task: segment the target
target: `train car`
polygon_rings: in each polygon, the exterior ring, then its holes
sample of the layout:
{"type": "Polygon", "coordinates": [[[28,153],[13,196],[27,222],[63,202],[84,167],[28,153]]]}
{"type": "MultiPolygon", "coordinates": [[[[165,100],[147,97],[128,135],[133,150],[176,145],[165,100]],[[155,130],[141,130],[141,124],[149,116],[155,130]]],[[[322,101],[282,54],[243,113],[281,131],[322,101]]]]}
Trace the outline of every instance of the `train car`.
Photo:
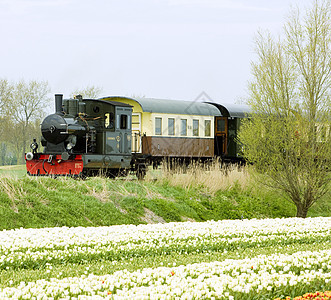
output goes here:
{"type": "Polygon", "coordinates": [[[133,107],[132,122],[132,149],[134,153],[139,153],[143,154],[155,163],[161,162],[164,158],[177,159],[201,159],[212,158],[214,155],[214,126],[215,116],[220,115],[219,110],[215,107],[206,103],[146,98],[136,99],[129,98],[125,99],[117,99],[112,97],[102,98],[103,101],[123,101],[133,107]]]}

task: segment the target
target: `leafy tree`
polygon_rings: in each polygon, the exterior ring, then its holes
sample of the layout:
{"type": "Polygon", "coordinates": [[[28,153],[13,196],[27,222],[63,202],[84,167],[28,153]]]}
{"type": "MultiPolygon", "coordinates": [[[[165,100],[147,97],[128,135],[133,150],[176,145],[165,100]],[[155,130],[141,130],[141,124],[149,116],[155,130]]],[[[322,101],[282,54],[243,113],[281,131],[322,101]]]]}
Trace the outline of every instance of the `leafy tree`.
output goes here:
{"type": "Polygon", "coordinates": [[[97,86],[91,85],[93,86],[88,86],[84,88],[74,90],[70,95],[72,97],[76,96],[77,95],[81,95],[82,97],[88,99],[86,98],[94,99],[100,97],[101,93],[103,92],[103,88],[97,86]]]}
{"type": "Polygon", "coordinates": [[[268,33],[257,33],[256,44],[257,62],[252,63],[252,72],[253,78],[249,86],[250,95],[249,102],[253,111],[251,118],[243,123],[238,137],[244,146],[244,155],[258,173],[263,174],[263,183],[275,189],[281,190],[286,198],[296,204],[298,217],[306,217],[310,207],[330,190],[331,150],[331,105],[330,101],[331,77],[331,1],[315,1],[311,9],[307,11],[303,19],[298,9],[293,9],[284,27],[284,34],[281,38],[275,39],[268,33]]]}

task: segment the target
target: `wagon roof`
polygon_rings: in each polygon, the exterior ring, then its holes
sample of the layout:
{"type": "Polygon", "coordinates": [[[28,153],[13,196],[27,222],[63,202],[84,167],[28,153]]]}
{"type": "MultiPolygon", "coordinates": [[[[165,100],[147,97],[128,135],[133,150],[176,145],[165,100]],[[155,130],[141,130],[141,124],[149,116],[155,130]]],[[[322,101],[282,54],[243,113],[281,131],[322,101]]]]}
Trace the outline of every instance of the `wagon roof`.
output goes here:
{"type": "MultiPolygon", "coordinates": [[[[100,102],[106,103],[109,104],[116,106],[132,107],[132,106],[126,103],[114,101],[108,100],[110,101],[105,101],[106,98],[102,98],[100,99],[83,99],[83,101],[100,102]]],[[[116,98],[118,98],[117,96],[116,98]]]]}
{"type": "Polygon", "coordinates": [[[222,116],[229,117],[234,117],[243,118],[248,117],[251,111],[250,107],[247,105],[232,104],[228,103],[222,104],[212,102],[208,102],[208,103],[213,105],[219,109],[221,111],[222,115],[222,116]]]}
{"type": "MultiPolygon", "coordinates": [[[[159,113],[176,114],[199,115],[217,116],[221,115],[220,111],[214,106],[207,104],[207,103],[178,100],[159,99],[153,98],[141,98],[119,97],[114,97],[118,99],[120,98],[124,98],[132,100],[137,102],[141,107],[144,112],[159,113]]],[[[113,97],[106,97],[100,99],[107,99],[112,100],[113,97]]]]}

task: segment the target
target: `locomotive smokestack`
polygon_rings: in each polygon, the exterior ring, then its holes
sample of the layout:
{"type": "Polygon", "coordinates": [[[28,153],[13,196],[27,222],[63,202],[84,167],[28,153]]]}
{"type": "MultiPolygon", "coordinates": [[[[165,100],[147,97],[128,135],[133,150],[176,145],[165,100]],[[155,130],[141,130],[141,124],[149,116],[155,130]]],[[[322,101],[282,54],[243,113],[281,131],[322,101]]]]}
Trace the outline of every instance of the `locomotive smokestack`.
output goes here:
{"type": "Polygon", "coordinates": [[[55,94],[55,109],[57,114],[62,114],[62,103],[63,95],[61,94],[55,94]]]}

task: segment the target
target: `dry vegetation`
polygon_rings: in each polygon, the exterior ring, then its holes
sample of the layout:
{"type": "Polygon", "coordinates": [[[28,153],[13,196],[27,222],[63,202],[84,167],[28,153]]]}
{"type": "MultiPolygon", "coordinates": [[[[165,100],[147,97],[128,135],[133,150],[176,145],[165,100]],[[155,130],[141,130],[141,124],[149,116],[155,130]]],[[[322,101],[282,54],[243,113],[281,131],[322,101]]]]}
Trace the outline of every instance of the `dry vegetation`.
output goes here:
{"type": "Polygon", "coordinates": [[[4,166],[0,166],[0,170],[21,170],[26,167],[24,166],[26,165],[6,165],[4,166]]]}
{"type": "Polygon", "coordinates": [[[225,190],[238,185],[242,188],[246,188],[249,183],[250,177],[246,167],[235,165],[227,165],[223,164],[219,161],[215,161],[207,165],[204,165],[196,162],[189,165],[190,166],[176,165],[170,167],[169,163],[163,163],[161,169],[157,172],[151,172],[147,173],[146,180],[148,181],[153,180],[168,181],[171,186],[179,186],[185,188],[199,187],[204,187],[212,194],[220,190],[225,190]]]}

